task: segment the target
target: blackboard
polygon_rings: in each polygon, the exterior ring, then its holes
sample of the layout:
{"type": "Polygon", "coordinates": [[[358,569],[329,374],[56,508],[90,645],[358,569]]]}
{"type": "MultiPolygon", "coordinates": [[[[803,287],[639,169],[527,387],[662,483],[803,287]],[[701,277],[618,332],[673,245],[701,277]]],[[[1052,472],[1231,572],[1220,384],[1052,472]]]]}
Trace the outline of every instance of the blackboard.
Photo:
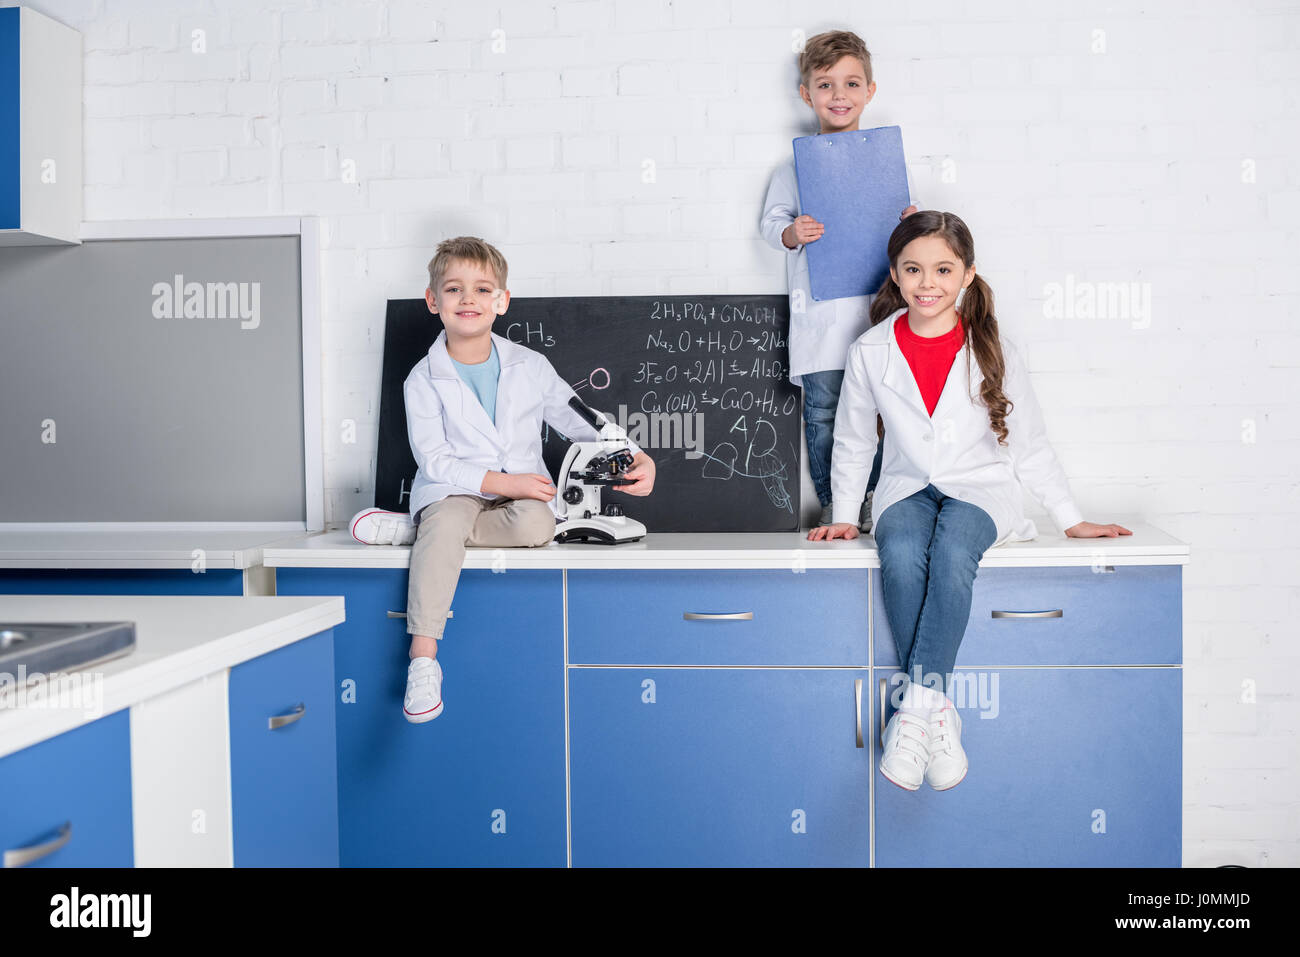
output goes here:
{"type": "MultiPolygon", "coordinates": [[[[606,492],[652,532],[715,531],[791,531],[799,529],[801,391],[788,381],[788,298],[782,295],[718,296],[652,297],[512,298],[507,313],[494,321],[493,332],[545,355],[583,401],[619,422],[656,463],[655,490],[646,498],[606,492]]],[[[423,358],[443,327],[422,299],[388,301],[383,361],[376,476],[376,507],[406,512],[416,466],[408,443],[402,386],[411,369],[423,358]]],[[[549,428],[543,432],[545,462],[554,479],[569,442],[549,428]]]]}

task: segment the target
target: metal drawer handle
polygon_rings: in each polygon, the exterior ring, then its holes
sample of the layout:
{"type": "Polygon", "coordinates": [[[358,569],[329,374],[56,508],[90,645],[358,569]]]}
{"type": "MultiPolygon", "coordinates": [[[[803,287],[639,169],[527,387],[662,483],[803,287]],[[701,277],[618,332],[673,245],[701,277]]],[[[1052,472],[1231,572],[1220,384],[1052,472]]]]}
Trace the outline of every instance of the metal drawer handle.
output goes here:
{"type": "Polygon", "coordinates": [[[301,719],[305,713],[305,703],[299,703],[292,712],[288,714],[273,716],[268,719],[268,726],[271,731],[291,724],[301,719]]]}
{"type": "Polygon", "coordinates": [[[16,868],[21,867],[45,857],[67,844],[71,836],[71,825],[69,821],[60,827],[58,837],[46,843],[10,850],[4,850],[3,865],[6,868],[16,868]]]}
{"type": "Polygon", "coordinates": [[[879,681],[880,718],[879,742],[883,752],[884,744],[883,738],[885,729],[886,697],[888,691],[888,680],[882,677],[879,681]]]}
{"type": "Polygon", "coordinates": [[[856,735],[856,748],[864,748],[864,743],[862,725],[862,679],[855,679],[854,683],[855,701],[856,735]]]}
{"type": "MultiPolygon", "coordinates": [[[[407,618],[406,612],[398,612],[390,610],[386,612],[387,617],[391,619],[403,619],[407,618]]],[[[454,617],[454,610],[449,610],[446,617],[450,619],[454,617]]]]}
{"type": "Polygon", "coordinates": [[[1043,611],[1027,612],[999,611],[992,611],[992,618],[997,619],[1026,619],[1059,618],[1063,617],[1063,611],[1059,609],[1043,611]]]}
{"type": "Polygon", "coordinates": [[[753,620],[753,612],[722,613],[718,614],[684,612],[684,620],[753,620]]]}

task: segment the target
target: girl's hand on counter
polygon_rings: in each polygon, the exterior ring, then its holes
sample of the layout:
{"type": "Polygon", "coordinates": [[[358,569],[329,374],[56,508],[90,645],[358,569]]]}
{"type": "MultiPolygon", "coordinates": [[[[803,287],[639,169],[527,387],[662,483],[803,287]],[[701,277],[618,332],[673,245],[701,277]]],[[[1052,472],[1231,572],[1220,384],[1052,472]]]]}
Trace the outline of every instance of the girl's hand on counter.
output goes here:
{"type": "Polygon", "coordinates": [[[616,486],[618,491],[631,495],[642,496],[649,495],[652,491],[656,474],[656,466],[652,459],[642,451],[633,458],[631,468],[625,474],[626,478],[635,480],[635,484],[616,486]]]}
{"type": "Polygon", "coordinates": [[[860,532],[856,525],[848,523],[837,523],[829,525],[816,526],[809,531],[808,541],[833,540],[838,538],[853,539],[859,536],[860,532]]]}
{"type": "Polygon", "coordinates": [[[1132,535],[1131,531],[1117,524],[1097,524],[1084,521],[1073,526],[1065,531],[1066,537],[1079,538],[1118,537],[1124,535],[1132,535]]]}

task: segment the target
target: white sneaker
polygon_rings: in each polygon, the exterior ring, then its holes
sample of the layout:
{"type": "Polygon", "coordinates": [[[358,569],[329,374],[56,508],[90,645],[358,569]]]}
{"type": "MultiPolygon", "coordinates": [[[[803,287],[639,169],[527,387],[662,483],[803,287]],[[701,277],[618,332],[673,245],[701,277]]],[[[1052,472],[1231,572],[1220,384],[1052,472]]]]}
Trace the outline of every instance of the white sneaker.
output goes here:
{"type": "Polygon", "coordinates": [[[422,656],[411,659],[408,669],[408,679],[404,703],[404,714],[407,720],[413,723],[422,723],[436,718],[444,709],[441,694],[442,669],[436,659],[422,656]]]}
{"type": "Polygon", "coordinates": [[[924,713],[900,710],[895,712],[885,728],[883,752],[879,767],[882,774],[893,783],[907,790],[918,790],[925,777],[930,758],[929,743],[929,724],[924,713]]]}
{"type": "Polygon", "coordinates": [[[947,702],[940,710],[931,712],[929,721],[930,763],[925,773],[925,780],[934,790],[946,790],[954,787],[964,779],[968,769],[968,760],[960,741],[962,722],[958,712],[951,702],[947,702]]]}
{"type": "Polygon", "coordinates": [[[350,528],[353,539],[365,544],[374,544],[409,545],[415,542],[417,529],[409,513],[390,512],[376,508],[367,508],[356,514],[350,522],[350,528]]]}

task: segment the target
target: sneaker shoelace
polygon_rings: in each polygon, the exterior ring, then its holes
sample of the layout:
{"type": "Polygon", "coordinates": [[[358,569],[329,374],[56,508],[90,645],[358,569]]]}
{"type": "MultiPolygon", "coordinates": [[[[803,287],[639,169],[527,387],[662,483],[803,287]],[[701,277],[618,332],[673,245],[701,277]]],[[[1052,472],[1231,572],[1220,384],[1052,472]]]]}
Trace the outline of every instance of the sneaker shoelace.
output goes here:
{"type": "Polygon", "coordinates": [[[425,686],[431,685],[438,676],[437,670],[432,666],[425,666],[421,668],[410,670],[408,674],[408,694],[409,694],[425,686]]]}
{"type": "Polygon", "coordinates": [[[921,738],[927,737],[927,732],[921,728],[919,722],[906,718],[900,718],[892,747],[896,752],[906,753],[911,760],[918,765],[924,767],[928,762],[929,755],[921,738]]]}
{"type": "Polygon", "coordinates": [[[931,747],[931,752],[941,751],[948,755],[952,750],[952,742],[949,730],[949,719],[945,716],[947,709],[938,713],[932,722],[931,747]]]}

